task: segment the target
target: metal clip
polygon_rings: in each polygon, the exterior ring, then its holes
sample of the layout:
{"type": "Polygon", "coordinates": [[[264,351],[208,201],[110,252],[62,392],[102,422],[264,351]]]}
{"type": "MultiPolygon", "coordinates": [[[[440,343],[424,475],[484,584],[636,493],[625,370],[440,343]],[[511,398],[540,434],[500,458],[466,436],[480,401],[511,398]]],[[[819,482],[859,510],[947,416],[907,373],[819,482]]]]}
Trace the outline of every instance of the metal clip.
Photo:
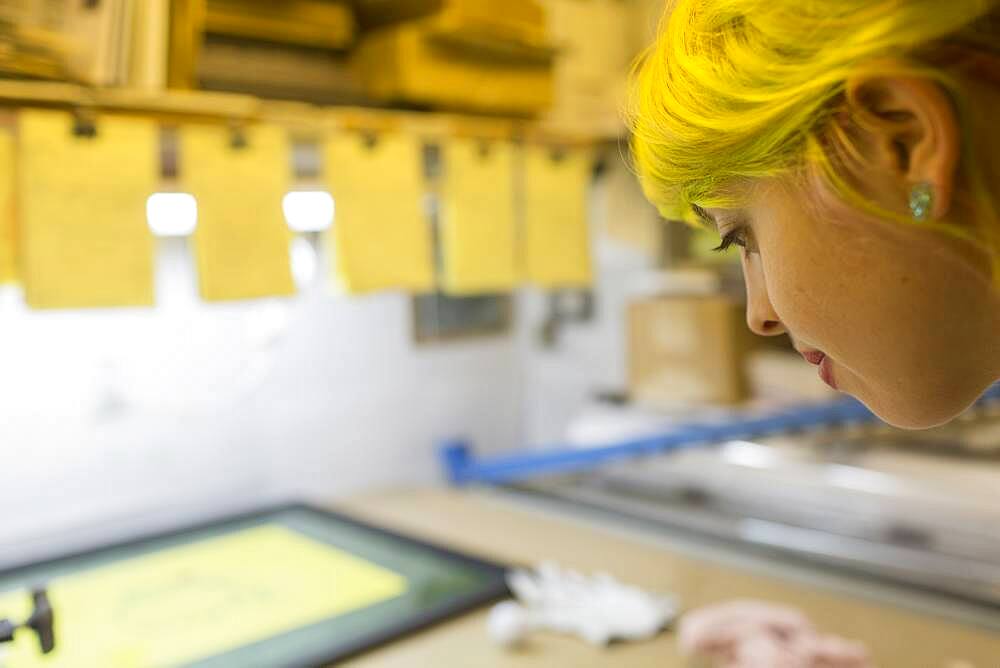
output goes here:
{"type": "Polygon", "coordinates": [[[97,136],[96,119],[94,112],[90,109],[76,108],[73,113],[73,127],[72,132],[74,136],[93,139],[97,136]]]}
{"type": "Polygon", "coordinates": [[[481,160],[486,160],[489,156],[492,150],[492,144],[487,140],[483,139],[478,142],[477,147],[477,151],[478,155],[481,160]]]}
{"type": "Polygon", "coordinates": [[[245,127],[237,123],[230,123],[230,147],[234,150],[242,150],[247,148],[249,144],[246,135],[245,127]]]}
{"type": "Polygon", "coordinates": [[[378,145],[379,139],[377,134],[373,132],[369,131],[363,131],[361,137],[362,135],[362,142],[365,148],[369,150],[372,150],[378,145]]]}

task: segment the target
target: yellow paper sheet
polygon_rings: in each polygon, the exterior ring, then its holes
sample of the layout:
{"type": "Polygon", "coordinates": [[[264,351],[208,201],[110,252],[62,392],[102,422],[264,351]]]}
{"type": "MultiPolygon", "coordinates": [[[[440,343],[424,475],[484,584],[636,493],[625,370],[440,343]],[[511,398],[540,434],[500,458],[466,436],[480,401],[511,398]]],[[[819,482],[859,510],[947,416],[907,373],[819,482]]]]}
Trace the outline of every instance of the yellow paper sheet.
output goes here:
{"type": "Polygon", "coordinates": [[[523,248],[526,278],[537,285],[546,288],[561,288],[584,287],[591,283],[592,275],[587,210],[588,187],[591,171],[591,158],[588,151],[569,151],[556,160],[549,149],[539,146],[530,146],[525,149],[524,180],[525,203],[523,237],[523,248]]]}
{"type": "Polygon", "coordinates": [[[14,204],[15,162],[14,155],[14,145],[12,133],[5,128],[0,128],[0,284],[17,281],[16,229],[16,222],[14,204]]]}
{"type": "Polygon", "coordinates": [[[518,279],[516,251],[516,226],[513,185],[514,173],[514,148],[510,143],[498,142],[487,144],[467,139],[453,139],[445,145],[443,154],[445,175],[442,187],[441,236],[443,251],[443,289],[451,294],[470,294],[508,291],[514,288],[518,279]]]}
{"type": "Polygon", "coordinates": [[[289,188],[291,167],[286,132],[279,127],[263,125],[246,128],[243,132],[247,144],[241,148],[232,148],[232,131],[226,127],[191,125],[180,129],[180,178],[185,187],[197,198],[198,224],[194,235],[201,296],[208,301],[234,300],[293,294],[295,290],[290,266],[289,247],[292,236],[284,219],[282,201],[289,188]]]}
{"type": "MultiPolygon", "coordinates": [[[[19,633],[6,665],[12,668],[140,668],[181,665],[226,652],[331,617],[367,607],[403,594],[407,589],[406,577],[283,527],[272,524],[165,550],[65,577],[52,582],[49,591],[56,616],[56,651],[42,658],[32,633],[19,633]]],[[[20,620],[30,612],[28,597],[21,592],[0,596],[0,610],[20,620]]]]}
{"type": "Polygon", "coordinates": [[[344,133],[330,137],[325,146],[325,167],[330,190],[335,200],[335,220],[329,239],[333,241],[336,261],[336,277],[348,292],[361,293],[389,289],[400,289],[418,292],[431,290],[434,285],[430,229],[423,207],[424,192],[421,148],[417,139],[409,135],[381,134],[374,146],[367,146],[360,134],[344,133]]]}
{"type": "Polygon", "coordinates": [[[157,126],[150,120],[126,117],[103,116],[97,120],[97,135],[91,138],[73,135],[74,120],[70,114],[56,111],[27,110],[20,113],[17,180],[21,270],[27,303],[34,308],[62,308],[146,305],[154,303],[153,239],[146,222],[145,205],[157,182],[159,161],[157,126]]]}

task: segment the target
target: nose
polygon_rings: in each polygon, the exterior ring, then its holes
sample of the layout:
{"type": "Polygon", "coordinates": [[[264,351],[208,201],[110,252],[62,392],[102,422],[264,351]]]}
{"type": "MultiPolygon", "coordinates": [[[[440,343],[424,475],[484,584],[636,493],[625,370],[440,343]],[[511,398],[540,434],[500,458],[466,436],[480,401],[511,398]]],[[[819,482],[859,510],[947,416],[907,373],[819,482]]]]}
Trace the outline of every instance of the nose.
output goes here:
{"type": "Polygon", "coordinates": [[[781,321],[769,299],[759,255],[744,254],[743,265],[747,294],[747,322],[751,331],[760,336],[776,336],[787,333],[787,329],[781,321]]]}

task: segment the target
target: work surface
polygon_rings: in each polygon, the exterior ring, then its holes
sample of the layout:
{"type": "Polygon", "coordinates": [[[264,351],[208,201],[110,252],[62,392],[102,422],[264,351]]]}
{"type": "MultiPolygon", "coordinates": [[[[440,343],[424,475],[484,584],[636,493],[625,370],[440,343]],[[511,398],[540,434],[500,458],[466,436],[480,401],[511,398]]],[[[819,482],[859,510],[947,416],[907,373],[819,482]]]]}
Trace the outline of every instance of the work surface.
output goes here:
{"type": "MultiPolygon", "coordinates": [[[[538,511],[483,493],[440,490],[417,490],[369,494],[338,504],[337,508],[366,520],[478,556],[513,564],[531,564],[548,559],[585,572],[606,571],[626,582],[656,591],[677,593],[686,609],[736,598],[758,598],[794,606],[805,612],[821,630],[866,642],[880,668],[1000,668],[1000,633],[824,589],[752,573],[685,555],[666,544],[603,529],[538,511]]],[[[597,649],[575,639],[549,635],[534,636],[522,651],[508,652],[493,645],[486,634],[485,609],[389,645],[346,663],[353,668],[475,667],[546,668],[605,666],[688,668],[693,665],[679,654],[674,633],[667,632],[652,641],[597,649]]]]}

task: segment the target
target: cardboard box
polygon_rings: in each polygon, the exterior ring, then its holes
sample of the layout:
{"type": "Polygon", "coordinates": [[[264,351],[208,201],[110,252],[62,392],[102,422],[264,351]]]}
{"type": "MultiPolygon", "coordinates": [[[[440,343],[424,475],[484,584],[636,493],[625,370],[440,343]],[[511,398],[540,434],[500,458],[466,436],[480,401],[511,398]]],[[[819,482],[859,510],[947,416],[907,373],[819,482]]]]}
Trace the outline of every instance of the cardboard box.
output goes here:
{"type": "Polygon", "coordinates": [[[630,304],[628,310],[628,341],[629,391],[634,401],[654,406],[675,406],[686,403],[735,403],[747,399],[747,382],[744,364],[746,354],[752,346],[753,336],[746,325],[743,306],[725,297],[717,296],[667,296],[642,299],[630,304]]]}
{"type": "Polygon", "coordinates": [[[554,73],[554,104],[547,118],[551,124],[582,132],[595,132],[608,137],[624,133],[623,111],[625,104],[629,67],[640,49],[637,26],[639,21],[635,0],[544,0],[552,38],[558,50],[554,73]]]}
{"type": "Polygon", "coordinates": [[[268,0],[171,0],[169,19],[170,30],[168,78],[168,87],[184,89],[198,88],[204,79],[213,89],[285,97],[305,91],[303,98],[312,101],[330,101],[329,91],[337,88],[344,79],[351,77],[348,66],[341,64],[342,54],[354,44],[356,25],[353,12],[347,0],[291,0],[280,2],[268,0]],[[267,80],[256,88],[248,83],[258,66],[267,69],[267,80]],[[210,49],[208,64],[202,63],[204,48],[210,49]],[[324,61],[332,61],[328,74],[323,73],[324,61]],[[249,61],[239,63],[240,49],[249,61]],[[288,56],[278,52],[287,48],[288,56]],[[331,83],[322,82],[327,75],[331,83]],[[290,79],[286,85],[281,78],[290,79]]]}
{"type": "Polygon", "coordinates": [[[293,45],[323,49],[341,50],[350,47],[354,42],[356,26],[353,12],[348,3],[336,0],[285,0],[279,3],[268,0],[206,0],[205,31],[211,34],[268,41],[276,44],[293,45]]]}
{"type": "Polygon", "coordinates": [[[322,104],[360,104],[366,99],[361,79],[348,56],[334,51],[275,44],[261,41],[206,35],[197,64],[197,79],[200,89],[240,93],[266,98],[285,99],[322,104]]]}
{"type": "Polygon", "coordinates": [[[382,28],[365,35],[354,55],[370,97],[381,102],[502,114],[533,115],[549,107],[552,99],[552,67],[555,51],[534,24],[497,19],[505,14],[499,11],[493,18],[456,9],[418,20],[382,28]]]}
{"type": "Polygon", "coordinates": [[[75,2],[71,0],[23,0],[8,2],[0,2],[0,72],[22,76],[70,80],[94,86],[122,86],[128,83],[130,56],[137,0],[109,0],[99,3],[75,2]]]}
{"type": "Polygon", "coordinates": [[[436,15],[449,15],[479,22],[487,22],[494,25],[507,26],[506,30],[519,33],[537,41],[546,37],[546,12],[537,0],[355,0],[355,6],[359,21],[366,29],[409,21],[436,15]]]}

